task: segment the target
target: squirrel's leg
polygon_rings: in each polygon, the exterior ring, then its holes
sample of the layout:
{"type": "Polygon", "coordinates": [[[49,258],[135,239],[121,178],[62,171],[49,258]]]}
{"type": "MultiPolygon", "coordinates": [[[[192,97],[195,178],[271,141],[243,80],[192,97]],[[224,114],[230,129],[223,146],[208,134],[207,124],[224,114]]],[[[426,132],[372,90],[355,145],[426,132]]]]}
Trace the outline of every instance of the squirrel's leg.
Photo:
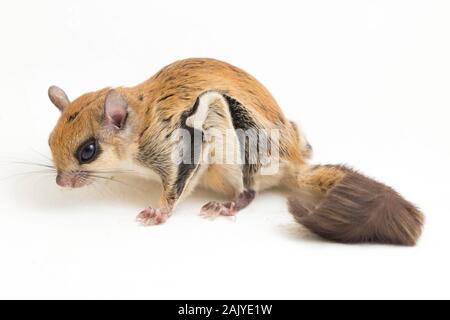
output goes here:
{"type": "Polygon", "coordinates": [[[140,222],[144,225],[158,225],[164,223],[171,215],[176,201],[178,197],[174,197],[173,195],[176,194],[170,186],[169,184],[163,184],[163,190],[160,195],[159,206],[156,208],[152,207],[148,207],[143,210],[137,215],[136,220],[140,222]]]}
{"type": "Polygon", "coordinates": [[[205,159],[208,165],[204,181],[207,186],[213,190],[232,195],[232,201],[224,202],[213,201],[209,202],[202,207],[201,212],[203,216],[213,217],[221,215],[226,216],[233,216],[240,210],[248,206],[255,196],[252,186],[253,179],[247,174],[248,170],[248,166],[242,163],[240,140],[236,131],[227,98],[220,93],[211,91],[203,94],[198,98],[198,103],[195,112],[187,118],[186,125],[197,130],[202,131],[205,137],[204,148],[205,159]]]}
{"type": "Polygon", "coordinates": [[[201,158],[203,150],[203,135],[201,131],[186,125],[186,119],[193,114],[198,107],[199,102],[198,98],[192,109],[185,112],[181,117],[179,130],[173,131],[169,144],[165,150],[171,150],[166,154],[160,154],[158,161],[154,161],[151,165],[154,167],[160,167],[158,171],[163,185],[163,190],[160,197],[159,208],[148,207],[137,216],[137,220],[146,225],[154,225],[163,223],[168,219],[177,203],[191,191],[194,189],[198,182],[198,178],[206,167],[201,165],[201,158]]]}
{"type": "Polygon", "coordinates": [[[205,217],[230,216],[236,215],[238,211],[248,206],[255,197],[255,192],[251,189],[247,189],[244,185],[243,175],[241,166],[225,165],[213,165],[208,168],[205,178],[207,185],[212,189],[221,193],[224,193],[233,197],[231,201],[224,202],[216,201],[211,201],[205,204],[201,209],[201,215],[205,217]]]}
{"type": "Polygon", "coordinates": [[[170,216],[175,206],[181,199],[189,194],[196,186],[201,169],[200,163],[190,164],[185,164],[181,163],[171,171],[175,173],[172,177],[166,177],[163,181],[163,189],[160,196],[159,204],[159,208],[155,208],[149,207],[145,209],[137,216],[137,220],[145,225],[157,225],[165,222],[170,216]]]}
{"type": "Polygon", "coordinates": [[[255,192],[253,191],[244,190],[232,201],[227,202],[211,201],[205,204],[201,209],[201,215],[205,217],[212,218],[219,216],[235,216],[239,210],[243,209],[249,205],[255,197],[255,192]]]}

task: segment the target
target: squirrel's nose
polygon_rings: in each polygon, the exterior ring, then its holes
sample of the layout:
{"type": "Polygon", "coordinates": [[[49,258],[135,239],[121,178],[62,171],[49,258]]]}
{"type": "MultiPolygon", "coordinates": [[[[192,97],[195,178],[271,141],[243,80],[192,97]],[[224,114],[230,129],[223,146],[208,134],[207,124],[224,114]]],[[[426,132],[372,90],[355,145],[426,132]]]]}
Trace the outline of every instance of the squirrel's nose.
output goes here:
{"type": "Polygon", "coordinates": [[[73,187],[73,179],[69,175],[62,173],[58,173],[56,177],[56,182],[59,186],[64,187],[73,187]]]}
{"type": "Polygon", "coordinates": [[[59,186],[69,188],[78,188],[82,187],[91,183],[84,175],[82,172],[78,172],[78,171],[73,172],[69,171],[69,172],[58,171],[56,178],[56,182],[59,186]]]}

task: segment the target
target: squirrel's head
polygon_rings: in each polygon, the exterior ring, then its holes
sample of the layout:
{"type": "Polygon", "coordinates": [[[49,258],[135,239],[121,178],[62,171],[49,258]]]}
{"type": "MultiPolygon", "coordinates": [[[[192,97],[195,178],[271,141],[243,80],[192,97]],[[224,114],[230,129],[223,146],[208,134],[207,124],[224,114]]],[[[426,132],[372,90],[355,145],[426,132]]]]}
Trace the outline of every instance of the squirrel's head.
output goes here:
{"type": "Polygon", "coordinates": [[[71,102],[64,91],[57,87],[53,86],[48,89],[49,97],[53,104],[61,111],[61,115],[56,126],[50,136],[49,141],[54,164],[57,170],[56,182],[59,186],[76,188],[89,184],[95,176],[110,173],[120,167],[121,162],[129,158],[129,147],[133,132],[127,98],[115,89],[104,89],[96,92],[88,93],[71,102]]]}

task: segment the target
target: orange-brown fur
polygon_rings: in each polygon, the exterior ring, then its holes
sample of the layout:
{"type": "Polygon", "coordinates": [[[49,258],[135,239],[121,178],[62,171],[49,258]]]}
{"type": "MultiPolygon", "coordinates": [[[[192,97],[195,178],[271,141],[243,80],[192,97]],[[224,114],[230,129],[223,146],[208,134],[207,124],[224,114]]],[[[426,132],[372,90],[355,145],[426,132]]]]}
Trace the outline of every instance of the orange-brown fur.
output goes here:
{"type": "MultiPolygon", "coordinates": [[[[281,168],[276,177],[260,177],[254,189],[278,185],[284,185],[308,196],[307,203],[312,212],[327,198],[327,194],[348,175],[348,169],[333,166],[309,167],[307,161],[311,155],[311,149],[296,125],[287,120],[273,97],[263,85],[246,72],[227,63],[212,59],[189,59],[176,62],[164,68],[148,80],[134,87],[115,88],[128,102],[128,114],[126,129],[114,134],[103,127],[105,100],[111,89],[107,88],[83,95],[65,107],[59,105],[65,96],[50,98],[63,112],[49,139],[55,165],[59,172],[93,171],[105,168],[113,170],[128,161],[146,170],[155,169],[163,185],[160,203],[161,210],[149,208],[140,213],[141,218],[158,223],[164,222],[177,200],[174,194],[178,168],[168,161],[172,146],[169,137],[180,124],[180,119],[184,113],[192,108],[194,101],[206,92],[216,92],[237,99],[251,115],[253,120],[260,128],[280,130],[281,139],[279,144],[281,168]],[[93,163],[80,165],[74,157],[74,153],[83,141],[94,135],[99,139],[105,155],[93,163]]],[[[297,200],[292,202],[293,212],[299,222],[308,221],[305,225],[313,231],[329,239],[347,242],[361,241],[365,239],[390,243],[414,244],[420,234],[422,222],[420,213],[393,192],[396,202],[388,208],[401,208],[403,220],[408,222],[408,230],[403,230],[398,222],[393,230],[388,224],[380,223],[384,229],[383,238],[359,233],[353,237],[339,238],[341,230],[327,220],[314,221],[314,217],[304,218],[310,213],[297,200]],[[321,221],[326,221],[326,233],[320,224],[321,221]],[[414,218],[408,218],[408,214],[413,214],[414,218]]],[[[203,184],[216,191],[234,195],[243,208],[254,198],[253,190],[242,190],[242,184],[233,183],[233,168],[213,164],[203,172],[203,184]]],[[[337,198],[337,206],[350,203],[347,197],[356,194],[368,195],[355,189],[337,198]]],[[[383,191],[382,185],[365,178],[356,181],[362,181],[361,189],[367,185],[383,191]]],[[[224,108],[224,118],[229,117],[229,111],[223,101],[216,101],[217,112],[224,108]]],[[[230,211],[234,205],[229,203],[218,206],[221,210],[230,211]]],[[[207,209],[216,208],[217,204],[208,203],[207,209]]],[[[386,206],[371,203],[375,209],[386,206]]],[[[374,215],[385,216],[375,210],[374,215]]],[[[326,213],[334,212],[328,206],[326,213]]],[[[354,183],[350,188],[357,188],[354,183]]],[[[380,201],[386,198],[379,196],[380,201]]],[[[346,215],[338,210],[338,214],[346,215]]]]}
{"type": "MultiPolygon", "coordinates": [[[[298,139],[298,133],[296,127],[286,119],[275,100],[266,88],[253,77],[244,71],[227,63],[212,59],[188,59],[176,62],[164,68],[148,80],[134,87],[115,89],[126,97],[138,120],[137,128],[128,141],[122,141],[114,137],[105,136],[107,143],[114,147],[119,156],[130,143],[139,145],[146,140],[158,140],[163,153],[164,138],[174,129],[181,114],[186,110],[191,107],[193,102],[201,93],[214,90],[236,98],[251,111],[256,120],[264,128],[270,129],[275,128],[281,130],[283,138],[281,142],[280,149],[283,154],[284,159],[295,167],[302,166],[309,156],[306,152],[302,153],[298,139]]],[[[101,132],[98,122],[101,118],[104,100],[109,88],[85,94],[74,101],[63,113],[50,138],[55,163],[57,167],[63,170],[70,170],[76,167],[73,158],[73,152],[80,141],[95,132],[101,132]],[[67,116],[80,112],[75,121],[71,122],[67,121],[67,116]]],[[[220,179],[220,174],[216,179],[213,175],[215,171],[211,169],[209,178],[213,183],[220,179]]],[[[174,176],[176,172],[169,172],[169,176],[174,176]]]]}
{"type": "MultiPolygon", "coordinates": [[[[283,134],[287,136],[282,147],[291,162],[304,163],[304,157],[296,141],[297,134],[291,123],[286,119],[276,101],[265,87],[253,77],[244,71],[227,63],[211,59],[189,59],[176,62],[164,68],[150,79],[133,88],[125,89],[124,93],[137,99],[141,96],[145,99],[139,106],[140,115],[148,111],[150,116],[144,118],[141,129],[161,127],[161,119],[176,119],[184,111],[191,106],[191,104],[201,93],[209,91],[218,91],[236,98],[251,111],[264,128],[277,128],[283,130],[283,134]],[[164,97],[168,98],[158,103],[158,100],[164,97]]],[[[145,133],[141,139],[146,139],[145,133]]]]}

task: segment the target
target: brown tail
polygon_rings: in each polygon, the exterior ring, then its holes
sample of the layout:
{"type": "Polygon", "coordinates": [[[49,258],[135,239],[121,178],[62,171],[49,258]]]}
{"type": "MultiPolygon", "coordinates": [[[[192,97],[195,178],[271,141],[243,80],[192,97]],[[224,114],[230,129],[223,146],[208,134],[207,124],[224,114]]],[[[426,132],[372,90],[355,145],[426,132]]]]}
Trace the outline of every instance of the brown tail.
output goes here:
{"type": "Polygon", "coordinates": [[[369,242],[413,246],[421,235],[424,218],[423,214],[413,205],[391,188],[343,166],[315,166],[299,177],[301,192],[288,198],[289,210],[297,221],[311,231],[328,240],[345,243],[356,243],[369,242]]]}

